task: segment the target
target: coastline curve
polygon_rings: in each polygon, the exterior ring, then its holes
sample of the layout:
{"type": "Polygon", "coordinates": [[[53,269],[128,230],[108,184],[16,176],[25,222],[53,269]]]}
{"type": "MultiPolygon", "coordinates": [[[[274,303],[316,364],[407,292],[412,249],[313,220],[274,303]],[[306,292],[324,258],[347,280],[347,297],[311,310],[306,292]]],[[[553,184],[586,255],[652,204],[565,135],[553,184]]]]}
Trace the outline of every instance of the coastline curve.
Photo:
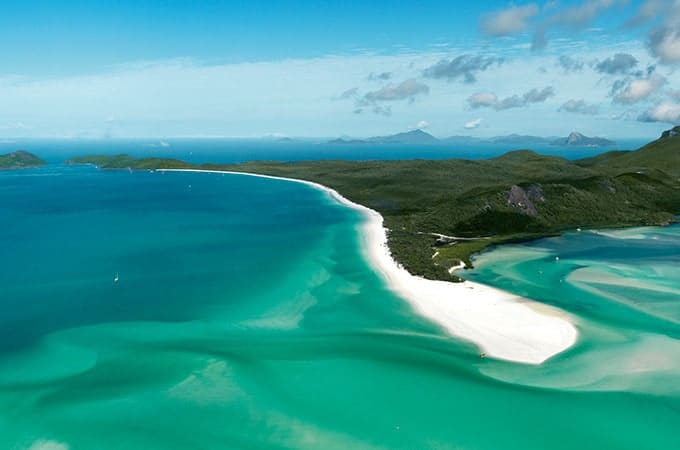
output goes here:
{"type": "Polygon", "coordinates": [[[281,180],[301,183],[322,191],[339,203],[360,212],[365,218],[361,225],[361,248],[365,258],[392,291],[407,302],[419,314],[439,326],[452,337],[459,338],[477,345],[483,355],[512,362],[538,365],[573,346],[578,339],[578,332],[570,316],[559,309],[485,285],[468,281],[457,283],[424,279],[411,274],[393,259],[387,244],[387,231],[383,225],[383,217],[376,211],[351,201],[332,189],[318,183],[299,179],[232,171],[193,169],[157,169],[162,172],[193,172],[238,175],[281,180]]]}

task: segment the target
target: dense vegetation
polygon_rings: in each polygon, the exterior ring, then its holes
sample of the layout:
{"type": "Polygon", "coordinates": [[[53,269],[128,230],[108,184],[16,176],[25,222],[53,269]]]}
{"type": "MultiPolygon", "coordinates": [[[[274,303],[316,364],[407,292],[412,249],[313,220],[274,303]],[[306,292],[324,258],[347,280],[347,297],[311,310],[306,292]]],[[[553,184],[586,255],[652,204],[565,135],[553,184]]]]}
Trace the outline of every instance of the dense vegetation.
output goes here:
{"type": "Polygon", "coordinates": [[[67,163],[72,164],[90,164],[95,165],[103,169],[119,169],[123,168],[142,169],[157,169],[180,168],[194,168],[195,166],[180,160],[165,158],[138,158],[125,154],[117,155],[103,155],[78,157],[68,160],[67,163]]]}
{"type": "Polygon", "coordinates": [[[43,160],[31,153],[24,151],[18,151],[8,154],[0,155],[0,169],[12,169],[29,168],[41,166],[45,164],[43,160]]]}
{"type": "Polygon", "coordinates": [[[136,159],[125,155],[76,158],[73,163],[92,163],[104,168],[196,168],[241,171],[303,179],[318,182],[335,189],[345,197],[381,212],[389,232],[389,244],[394,257],[412,273],[435,279],[456,280],[447,270],[462,261],[471,266],[470,256],[492,245],[555,234],[566,229],[670,224],[680,210],[680,134],[672,132],[634,152],[612,152],[584,160],[570,161],[559,157],[540,155],[528,150],[516,151],[489,160],[399,161],[364,161],[256,162],[234,165],[209,164],[198,166],[175,160],[142,158],[136,159]]]}

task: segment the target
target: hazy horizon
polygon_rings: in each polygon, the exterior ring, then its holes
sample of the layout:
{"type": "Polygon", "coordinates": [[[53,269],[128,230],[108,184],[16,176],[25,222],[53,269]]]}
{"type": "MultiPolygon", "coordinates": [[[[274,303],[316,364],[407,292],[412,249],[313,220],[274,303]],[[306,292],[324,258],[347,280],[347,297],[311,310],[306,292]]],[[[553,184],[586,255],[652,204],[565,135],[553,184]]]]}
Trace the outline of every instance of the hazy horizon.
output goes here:
{"type": "Polygon", "coordinates": [[[652,137],[680,121],[680,74],[676,71],[680,58],[680,0],[612,0],[514,3],[503,1],[456,4],[439,0],[393,3],[389,9],[378,3],[358,4],[337,1],[255,2],[240,4],[220,1],[192,2],[72,2],[55,8],[50,2],[34,0],[5,6],[0,21],[0,46],[5,57],[0,63],[0,138],[129,137],[205,136],[249,138],[265,136],[322,137],[387,135],[420,127],[438,137],[467,134],[478,137],[518,134],[559,137],[575,130],[589,136],[631,138],[652,137]]]}

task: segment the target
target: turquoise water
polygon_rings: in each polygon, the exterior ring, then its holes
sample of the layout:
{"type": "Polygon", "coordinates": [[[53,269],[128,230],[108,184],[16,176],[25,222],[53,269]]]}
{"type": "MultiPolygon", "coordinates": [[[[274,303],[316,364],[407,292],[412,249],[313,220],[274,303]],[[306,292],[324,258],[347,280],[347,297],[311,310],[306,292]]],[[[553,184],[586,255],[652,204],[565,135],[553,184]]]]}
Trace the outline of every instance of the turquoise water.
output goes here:
{"type": "Polygon", "coordinates": [[[506,247],[480,257],[473,277],[562,307],[575,317],[582,337],[576,347],[538,367],[479,358],[474,346],[451,338],[413,313],[405,302],[390,293],[360,255],[358,232],[361,216],[337,204],[323,193],[296,183],[223,174],[102,172],[89,167],[51,167],[0,175],[0,448],[37,450],[138,449],[432,448],[437,449],[678,449],[680,418],[677,273],[680,238],[676,229],[629,231],[636,239],[583,234],[521,246],[506,247]]]}

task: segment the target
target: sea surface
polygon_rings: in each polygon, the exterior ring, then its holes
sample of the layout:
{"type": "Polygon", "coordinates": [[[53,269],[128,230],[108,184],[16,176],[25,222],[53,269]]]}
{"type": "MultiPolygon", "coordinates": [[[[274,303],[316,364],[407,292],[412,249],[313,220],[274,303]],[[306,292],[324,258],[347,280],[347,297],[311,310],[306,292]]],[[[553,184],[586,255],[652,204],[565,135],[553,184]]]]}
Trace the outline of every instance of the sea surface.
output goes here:
{"type": "Polygon", "coordinates": [[[325,160],[390,160],[413,159],[447,159],[451,158],[480,159],[499,156],[509,151],[528,148],[544,154],[559,156],[572,160],[589,157],[611,150],[634,150],[646,144],[649,140],[639,139],[621,140],[611,147],[565,147],[546,144],[541,145],[523,146],[485,142],[469,144],[440,143],[432,145],[382,144],[330,144],[325,141],[296,140],[283,142],[253,139],[247,140],[212,138],[201,139],[179,138],[163,140],[139,139],[84,139],[10,139],[0,140],[0,154],[18,150],[26,150],[34,153],[52,163],[59,163],[75,156],[98,154],[116,154],[125,153],[140,157],[148,156],[177,158],[194,163],[237,163],[258,160],[278,161],[325,160]]]}
{"type": "Polygon", "coordinates": [[[474,345],[452,338],[413,312],[407,303],[391,293],[362,256],[358,232],[362,217],[314,188],[286,181],[220,174],[109,171],[55,164],[40,169],[0,172],[0,449],[20,450],[197,449],[426,449],[512,450],[609,449],[680,449],[680,228],[586,231],[528,244],[508,246],[480,255],[468,277],[558,306],[574,319],[581,334],[577,346],[537,367],[481,358],[474,345]]]}

